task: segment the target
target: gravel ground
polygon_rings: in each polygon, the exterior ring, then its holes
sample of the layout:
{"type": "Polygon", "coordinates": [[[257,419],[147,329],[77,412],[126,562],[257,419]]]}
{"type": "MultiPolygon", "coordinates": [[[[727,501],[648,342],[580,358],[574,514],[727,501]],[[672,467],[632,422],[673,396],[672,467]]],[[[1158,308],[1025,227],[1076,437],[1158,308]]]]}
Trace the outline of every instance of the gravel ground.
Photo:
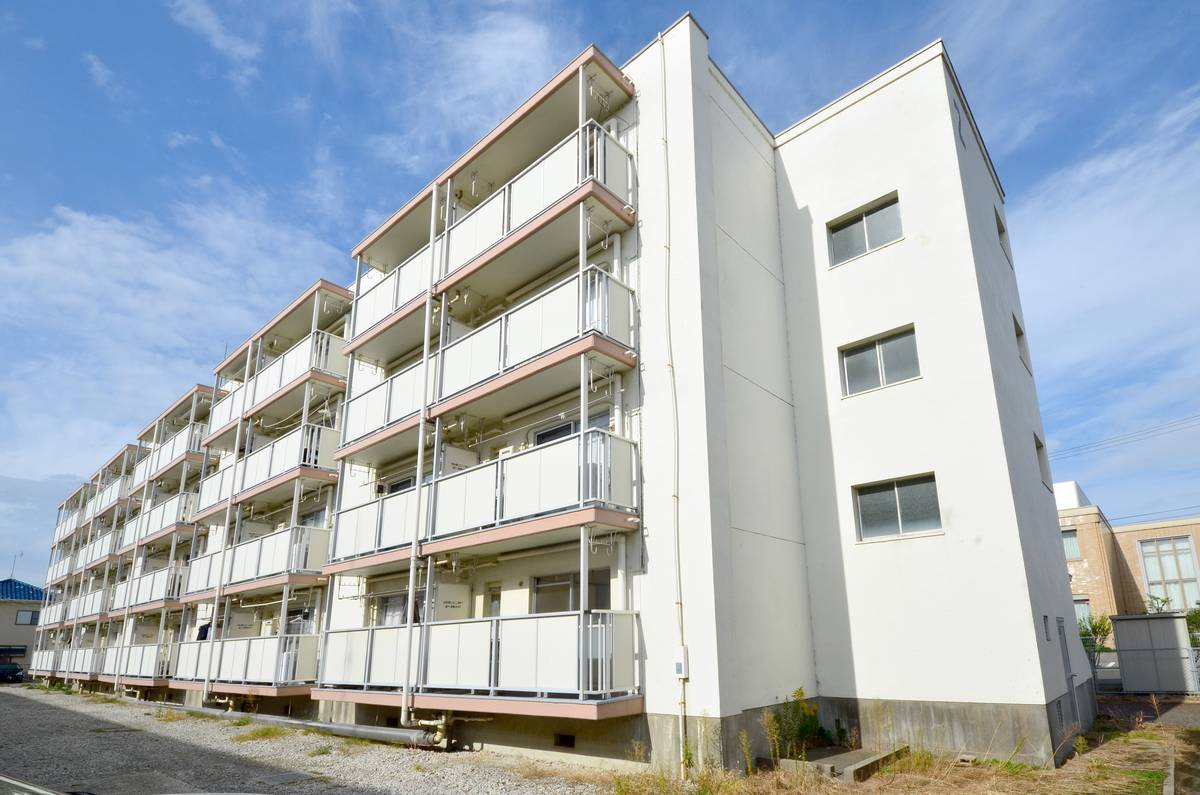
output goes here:
{"type": "Polygon", "coordinates": [[[101,795],[141,795],[194,792],[341,794],[396,793],[560,793],[564,795],[592,795],[599,791],[589,773],[561,765],[523,763],[485,752],[442,753],[289,730],[285,737],[237,742],[234,737],[267,724],[235,725],[232,720],[188,717],[182,711],[134,702],[106,703],[103,699],[16,686],[0,686],[0,773],[54,789],[79,791],[101,795]]]}

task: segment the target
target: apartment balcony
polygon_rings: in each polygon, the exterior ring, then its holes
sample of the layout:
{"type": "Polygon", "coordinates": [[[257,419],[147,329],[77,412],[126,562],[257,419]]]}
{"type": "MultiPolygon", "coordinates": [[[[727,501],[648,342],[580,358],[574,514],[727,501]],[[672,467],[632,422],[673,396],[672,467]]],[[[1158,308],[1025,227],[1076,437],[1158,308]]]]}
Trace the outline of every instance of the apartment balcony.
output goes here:
{"type": "MultiPolygon", "coordinates": [[[[279,401],[287,396],[308,377],[323,377],[326,383],[336,387],[344,385],[349,362],[343,352],[345,340],[323,331],[316,331],[301,340],[261,370],[250,380],[251,399],[245,413],[250,413],[260,409],[269,402],[279,401]]],[[[297,405],[284,407],[281,412],[287,414],[300,408],[299,397],[292,401],[297,405]]]]}
{"type": "Polygon", "coordinates": [[[136,462],[131,473],[129,491],[131,493],[143,487],[150,475],[152,466],[155,460],[152,450],[148,450],[144,456],[136,462]]]}
{"type": "Polygon", "coordinates": [[[76,555],[73,570],[77,572],[106,561],[115,555],[123,534],[117,530],[113,530],[95,539],[82,548],[76,555]]]}
{"type": "Polygon", "coordinates": [[[76,509],[63,516],[56,526],[53,536],[52,543],[56,544],[68,536],[77,528],[80,523],[80,511],[76,509]]]}
{"type": "Polygon", "coordinates": [[[517,175],[463,215],[434,241],[432,252],[428,244],[363,292],[356,302],[352,339],[345,349],[369,360],[388,360],[399,351],[419,342],[423,316],[420,310],[432,267],[435,294],[467,284],[475,295],[501,295],[532,280],[550,265],[578,251],[579,229],[577,216],[568,211],[583,203],[592,220],[587,231],[589,243],[633,224],[634,180],[632,155],[594,120],[568,135],[517,175]]]}
{"type": "Polygon", "coordinates": [[[45,627],[61,623],[66,618],[67,603],[61,601],[48,605],[40,611],[39,620],[39,626],[45,627]]]}
{"type": "Polygon", "coordinates": [[[132,613],[168,606],[177,601],[181,593],[186,571],[184,566],[173,565],[162,569],[147,573],[116,584],[113,588],[113,595],[110,611],[129,609],[132,613]]]}
{"type": "Polygon", "coordinates": [[[95,500],[96,507],[95,514],[102,514],[115,506],[118,502],[127,498],[129,494],[132,481],[130,475],[116,478],[100,490],[95,500]]]}
{"type": "MultiPolygon", "coordinates": [[[[640,643],[638,613],[629,611],[588,611],[433,622],[415,626],[410,658],[414,693],[413,707],[430,709],[598,719],[642,712],[640,643]]],[[[398,706],[404,682],[408,629],[401,626],[328,631],[326,638],[318,686],[312,698],[398,706]]]]}
{"type": "Polygon", "coordinates": [[[327,557],[330,532],[324,528],[292,527],[237,544],[225,550],[218,550],[196,558],[189,562],[185,594],[182,601],[189,602],[210,598],[217,586],[222,585],[225,594],[277,589],[285,585],[313,585],[324,579],[319,575],[327,557]],[[222,551],[224,564],[222,572],[222,551]]]}
{"type": "MultiPolygon", "coordinates": [[[[541,543],[553,540],[548,534],[560,533],[566,541],[580,524],[599,524],[619,530],[635,529],[639,504],[638,485],[639,462],[637,444],[604,430],[594,429],[541,445],[436,479],[431,537],[423,543],[423,553],[432,554],[492,542],[537,535],[541,543]]],[[[403,549],[412,542],[424,519],[417,516],[413,503],[417,493],[415,487],[337,513],[330,562],[324,570],[328,575],[397,563],[405,559],[403,549]]]]}
{"type": "Polygon", "coordinates": [[[78,552],[72,552],[49,566],[47,574],[47,583],[52,584],[68,576],[75,568],[78,552]]]}
{"type": "Polygon", "coordinates": [[[156,479],[160,478],[187,459],[199,464],[202,460],[202,443],[208,428],[207,423],[196,422],[188,424],[157,445],[150,455],[149,476],[156,479]]]}
{"type": "Polygon", "coordinates": [[[106,612],[109,600],[112,594],[112,588],[101,588],[84,595],[79,596],[67,602],[66,620],[80,620],[95,619],[106,612]]]}
{"type": "Polygon", "coordinates": [[[228,389],[225,395],[213,404],[210,412],[209,421],[212,434],[203,441],[206,445],[211,444],[216,438],[226,433],[243,416],[246,404],[246,396],[253,393],[252,389],[243,384],[238,384],[228,389]]]}
{"type": "MultiPolygon", "coordinates": [[[[447,345],[431,364],[441,378],[430,378],[431,392],[428,396],[434,417],[470,405],[475,416],[497,416],[565,392],[579,383],[578,355],[590,354],[600,363],[617,371],[634,367],[636,312],[632,291],[615,277],[591,267],[581,276],[575,273],[447,345]],[[579,310],[581,297],[586,307],[582,317],[579,310]],[[504,390],[520,382],[521,390],[504,390]]],[[[419,361],[369,390],[352,396],[346,403],[346,443],[335,456],[373,467],[415,450],[422,377],[419,361]]]]}
{"type": "Polygon", "coordinates": [[[97,656],[95,649],[89,648],[72,648],[63,650],[58,670],[70,678],[90,678],[96,674],[97,656]]]}
{"type": "Polygon", "coordinates": [[[260,695],[288,695],[308,692],[317,675],[317,659],[320,636],[315,634],[267,636],[181,642],[174,645],[170,669],[172,686],[196,690],[207,677],[215,690],[260,695]]]}
{"type": "Polygon", "coordinates": [[[42,674],[52,674],[59,670],[62,651],[61,649],[44,649],[33,651],[30,667],[31,671],[42,674]]]}
{"type": "Polygon", "coordinates": [[[118,678],[131,684],[159,684],[165,682],[170,656],[170,647],[165,644],[139,644],[126,646],[110,646],[98,652],[99,662],[97,673],[100,680],[113,682],[118,678]]]}
{"type": "Polygon", "coordinates": [[[191,524],[199,495],[190,491],[176,494],[159,504],[144,510],[123,526],[120,550],[127,550],[135,544],[156,540],[173,532],[181,525],[191,524]]]}

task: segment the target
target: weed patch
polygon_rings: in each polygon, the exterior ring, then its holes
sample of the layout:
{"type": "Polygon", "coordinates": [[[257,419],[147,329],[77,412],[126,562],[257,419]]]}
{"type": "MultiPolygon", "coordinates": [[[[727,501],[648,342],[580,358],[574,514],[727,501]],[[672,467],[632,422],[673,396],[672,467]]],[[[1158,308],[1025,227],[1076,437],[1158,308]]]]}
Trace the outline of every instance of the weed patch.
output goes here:
{"type": "Polygon", "coordinates": [[[282,738],[290,734],[289,730],[279,726],[271,725],[262,725],[254,728],[246,732],[234,735],[230,738],[235,742],[268,741],[282,738]]]}

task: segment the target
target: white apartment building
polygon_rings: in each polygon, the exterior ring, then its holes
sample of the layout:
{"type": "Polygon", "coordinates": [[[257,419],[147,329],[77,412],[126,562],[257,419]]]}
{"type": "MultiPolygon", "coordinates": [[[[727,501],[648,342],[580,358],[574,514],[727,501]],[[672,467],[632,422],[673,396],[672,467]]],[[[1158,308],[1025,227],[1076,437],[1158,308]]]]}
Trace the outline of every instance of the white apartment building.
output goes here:
{"type": "Polygon", "coordinates": [[[1090,668],[1078,639],[1004,215],[1003,191],[942,44],[936,42],[777,135],[767,130],[709,57],[706,33],[687,15],[621,67],[591,46],[353,249],[357,269],[350,289],[320,281],[215,368],[218,382],[174,406],[61,506],[35,670],[142,690],[153,697],[436,732],[456,743],[623,760],[642,747],[653,764],[675,768],[682,758],[738,764],[740,730],[766,755],[759,715],[802,687],[827,726],[876,747],[894,743],[1048,763],[1095,714],[1090,668]],[[87,550],[126,520],[138,528],[98,558],[87,550]],[[185,503],[168,521],[155,513],[173,499],[185,503]]]}

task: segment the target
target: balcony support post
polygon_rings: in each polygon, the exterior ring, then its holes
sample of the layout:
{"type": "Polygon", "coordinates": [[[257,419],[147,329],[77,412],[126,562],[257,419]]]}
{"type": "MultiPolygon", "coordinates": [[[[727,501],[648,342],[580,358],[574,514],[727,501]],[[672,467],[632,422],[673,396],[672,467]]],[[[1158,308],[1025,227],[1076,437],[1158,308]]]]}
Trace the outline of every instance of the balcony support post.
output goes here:
{"type": "Polygon", "coordinates": [[[583,700],[586,696],[589,665],[587,616],[589,608],[589,591],[590,549],[588,527],[581,525],[579,529],[579,590],[578,603],[579,607],[578,664],[579,699],[583,700]]]}
{"type": "MultiPolygon", "coordinates": [[[[416,497],[414,501],[414,537],[422,521],[421,501],[420,497],[423,474],[428,411],[430,340],[430,328],[433,306],[433,287],[436,281],[434,271],[434,258],[431,252],[428,285],[425,291],[424,318],[422,328],[422,372],[421,401],[418,416],[417,439],[417,455],[415,477],[416,497]]],[[[410,546],[409,577],[408,590],[403,692],[400,723],[402,727],[409,724],[412,687],[412,650],[419,540],[427,536],[422,529],[420,535],[414,538],[410,546]]],[[[433,253],[436,238],[438,211],[438,187],[435,182],[431,196],[430,237],[430,249],[433,253]]],[[[449,207],[451,182],[447,184],[447,210],[449,207]]],[[[443,251],[449,249],[447,238],[443,251]]]]}
{"type": "Polygon", "coordinates": [[[277,641],[275,662],[273,670],[273,676],[274,684],[279,685],[286,681],[280,669],[283,658],[286,635],[287,616],[291,593],[291,584],[284,583],[282,598],[280,609],[280,616],[276,632],[277,641]]]}

